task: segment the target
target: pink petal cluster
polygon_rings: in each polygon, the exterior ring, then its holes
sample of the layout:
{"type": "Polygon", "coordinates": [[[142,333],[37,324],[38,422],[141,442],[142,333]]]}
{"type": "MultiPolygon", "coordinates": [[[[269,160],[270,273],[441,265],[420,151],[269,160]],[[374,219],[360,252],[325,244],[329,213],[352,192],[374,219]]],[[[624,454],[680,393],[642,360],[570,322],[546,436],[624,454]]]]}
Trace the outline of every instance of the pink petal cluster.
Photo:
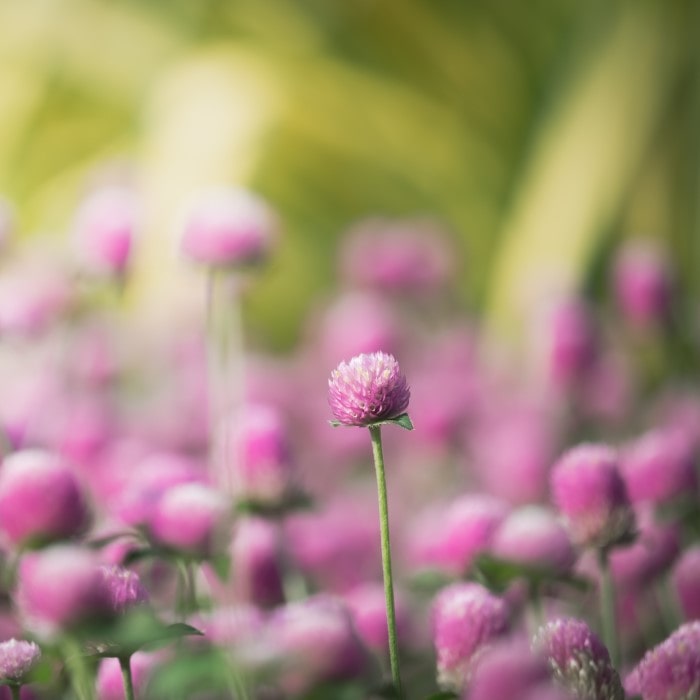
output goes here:
{"type": "Polygon", "coordinates": [[[700,620],[700,545],[694,545],[685,550],[677,562],[672,572],[672,583],[683,613],[686,620],[700,620]]]}
{"type": "Polygon", "coordinates": [[[476,660],[481,652],[507,630],[509,619],[509,608],[504,600],[492,594],[480,584],[472,583],[456,583],[442,590],[433,603],[432,616],[433,640],[437,658],[438,682],[443,686],[460,689],[464,687],[468,681],[476,660]]]}
{"type": "Polygon", "coordinates": [[[0,680],[12,684],[22,684],[26,681],[26,677],[35,666],[41,657],[41,651],[37,643],[26,641],[19,641],[14,638],[0,643],[0,680]]]}
{"type": "Polygon", "coordinates": [[[29,543],[42,543],[69,538],[81,533],[89,523],[90,514],[82,489],[72,471],[59,456],[39,450],[24,450],[12,454],[5,459],[0,470],[0,530],[13,546],[19,546],[29,543]]]}
{"type": "Polygon", "coordinates": [[[607,649],[597,636],[584,621],[570,618],[560,618],[548,623],[538,631],[534,643],[535,647],[545,658],[555,680],[581,700],[595,700],[600,697],[609,700],[624,700],[625,696],[619,677],[613,666],[607,649]]]}
{"type": "Polygon", "coordinates": [[[101,585],[105,587],[112,611],[115,615],[120,615],[137,606],[147,603],[149,599],[148,593],[142,584],[139,576],[135,572],[123,567],[113,565],[100,567],[100,572],[102,576],[102,581],[101,585]]]}
{"type": "Polygon", "coordinates": [[[635,520],[633,511],[629,502],[624,482],[619,472],[617,455],[614,450],[604,445],[582,444],[564,454],[554,466],[551,476],[551,488],[553,501],[563,516],[575,542],[581,546],[604,547],[624,539],[633,532],[635,520]]]}
{"type": "Polygon", "coordinates": [[[626,688],[629,693],[640,695],[643,700],[687,700],[697,697],[700,692],[700,622],[696,621],[683,624],[664,641],[646,653],[626,681],[626,688]]]}
{"type": "Polygon", "coordinates": [[[410,398],[410,389],[396,359],[391,355],[381,352],[355,356],[348,362],[342,362],[331,374],[329,381],[329,403],[334,419],[343,425],[356,426],[368,426],[376,422],[397,417],[406,411],[410,398]]]}
{"type": "Polygon", "coordinates": [[[244,265],[259,262],[266,257],[273,240],[277,225],[275,216],[266,202],[252,192],[232,187],[218,187],[202,192],[192,203],[186,215],[181,241],[181,248],[184,255],[195,262],[210,266],[223,267],[244,265]]]}

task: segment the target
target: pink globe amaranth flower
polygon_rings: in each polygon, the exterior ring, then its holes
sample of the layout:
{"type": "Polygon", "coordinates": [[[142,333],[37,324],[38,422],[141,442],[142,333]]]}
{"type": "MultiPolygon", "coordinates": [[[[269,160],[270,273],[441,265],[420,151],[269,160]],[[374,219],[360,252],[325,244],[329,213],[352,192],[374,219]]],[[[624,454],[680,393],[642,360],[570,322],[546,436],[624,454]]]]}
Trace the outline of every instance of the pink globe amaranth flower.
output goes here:
{"type": "Polygon", "coordinates": [[[377,218],[361,222],[348,232],[346,241],[341,251],[341,265],[343,276],[352,284],[375,288],[386,292],[405,293],[423,293],[437,291],[445,286],[452,274],[454,257],[442,229],[436,222],[426,219],[389,220],[377,218]]]}
{"type": "Polygon", "coordinates": [[[237,266],[260,262],[266,258],[276,233],[277,221],[271,209],[263,199],[246,190],[232,187],[218,187],[200,193],[192,202],[186,215],[181,242],[181,249],[185,256],[195,262],[215,267],[237,266]]]}
{"type": "Polygon", "coordinates": [[[617,455],[612,449],[604,445],[582,444],[566,452],[554,466],[551,476],[551,489],[554,502],[564,518],[574,541],[581,546],[606,547],[628,538],[633,532],[635,523],[634,513],[630,505],[624,482],[619,472],[617,455]]]}
{"type": "Polygon", "coordinates": [[[598,341],[591,311],[583,301],[576,299],[571,299],[561,302],[552,308],[549,313],[547,334],[548,342],[548,363],[550,376],[555,383],[566,387],[580,383],[593,364],[598,352],[598,341]]]}
{"type": "Polygon", "coordinates": [[[130,188],[119,186],[108,186],[93,192],[85,199],[78,210],[74,227],[74,240],[78,255],[87,268],[99,274],[123,276],[127,269],[139,218],[135,193],[130,188]]]}
{"type": "MultiPolygon", "coordinates": [[[[96,685],[97,696],[98,700],[125,700],[122,674],[119,660],[115,658],[106,658],[101,661],[97,672],[96,685]]],[[[143,652],[137,652],[131,656],[130,661],[135,694],[138,697],[145,697],[144,693],[151,674],[158,661],[157,654],[143,652]]]]}
{"type": "Polygon", "coordinates": [[[672,572],[671,580],[683,613],[686,620],[700,620],[700,545],[695,545],[685,550],[677,562],[672,572]]]}
{"type": "Polygon", "coordinates": [[[533,505],[524,507],[510,514],[496,532],[491,547],[491,552],[498,557],[559,573],[567,572],[575,562],[576,556],[571,540],[566,530],[554,514],[547,508],[533,505]]]}
{"type": "Polygon", "coordinates": [[[329,403],[334,419],[343,425],[356,426],[368,426],[379,421],[396,418],[406,411],[410,398],[410,391],[406,380],[394,356],[381,352],[355,356],[348,362],[342,362],[331,374],[329,381],[329,403]]]}
{"type": "Polygon", "coordinates": [[[149,596],[136,573],[126,568],[119,566],[108,566],[104,565],[99,568],[102,576],[102,584],[105,588],[111,605],[112,612],[116,615],[121,615],[135,607],[145,604],[149,601],[149,596]]]}
{"type": "Polygon", "coordinates": [[[268,619],[267,628],[271,646],[279,663],[278,684],[291,696],[296,697],[305,690],[320,682],[352,678],[356,678],[366,666],[367,657],[353,630],[349,613],[340,601],[327,595],[316,595],[276,610],[268,619]]]}
{"type": "Polygon", "coordinates": [[[264,608],[276,606],[284,601],[282,570],[282,554],[280,546],[280,537],[277,524],[258,518],[247,518],[239,523],[230,550],[231,554],[232,584],[238,600],[252,603],[264,608]]]}
{"type": "Polygon", "coordinates": [[[660,504],[687,493],[695,493],[697,489],[697,478],[695,473],[693,447],[689,440],[678,430],[663,429],[647,433],[629,445],[622,451],[620,467],[630,499],[633,503],[648,502],[660,504]]]}
{"type": "Polygon", "coordinates": [[[41,551],[24,555],[19,563],[16,601],[21,615],[30,629],[43,636],[50,636],[62,630],[71,629],[95,618],[111,616],[111,605],[96,558],[90,551],[72,545],[55,545],[41,551]]]}
{"type": "Polygon", "coordinates": [[[154,539],[160,543],[194,557],[207,558],[217,550],[221,544],[220,540],[225,533],[230,515],[230,508],[225,496],[213,488],[198,483],[189,483],[172,487],[158,502],[154,515],[150,522],[150,530],[154,539]]]}
{"type": "Polygon", "coordinates": [[[470,700],[519,700],[528,692],[540,688],[546,684],[549,679],[548,668],[543,659],[532,652],[528,644],[521,640],[509,640],[496,643],[484,652],[477,661],[469,685],[469,691],[466,697],[470,700]]]}
{"type": "Polygon", "coordinates": [[[41,657],[41,650],[37,644],[29,641],[19,641],[14,638],[0,643],[0,680],[15,685],[20,685],[25,683],[28,675],[35,666],[41,657]]]}
{"type": "Polygon", "coordinates": [[[451,575],[460,576],[468,571],[477,555],[489,549],[495,532],[508,514],[508,506],[501,501],[486,495],[467,495],[455,501],[446,507],[432,508],[418,519],[413,528],[412,560],[415,565],[442,570],[451,575]]]}
{"type": "Polygon", "coordinates": [[[318,347],[323,365],[333,366],[340,362],[343,358],[385,350],[395,352],[400,349],[402,336],[401,326],[395,310],[385,298],[368,292],[353,291],[342,295],[326,308],[318,322],[318,327],[312,329],[311,340],[314,356],[318,347]]]}
{"type": "Polygon", "coordinates": [[[88,508],[80,486],[72,472],[60,457],[40,450],[24,450],[7,456],[0,468],[0,529],[8,540],[15,546],[36,543],[43,543],[73,537],[85,529],[90,519],[88,508]]]}
{"type": "MultiPolygon", "coordinates": [[[[352,617],[355,628],[361,640],[368,648],[378,652],[388,650],[388,635],[385,592],[382,583],[366,583],[353,588],[343,596],[352,617]]],[[[395,608],[397,632],[399,643],[407,640],[409,623],[408,610],[402,598],[398,594],[395,598],[395,608]]]]}
{"type": "Polygon", "coordinates": [[[379,524],[375,501],[352,496],[330,501],[319,511],[292,515],[285,520],[285,535],[291,558],[305,575],[309,576],[320,589],[335,592],[344,592],[365,581],[375,579],[381,575],[379,524]]]}
{"type": "Polygon", "coordinates": [[[229,461],[232,471],[234,493],[238,501],[250,501],[270,506],[281,503],[292,491],[293,466],[290,443],[285,422],[280,412],[270,406],[255,405],[244,408],[232,422],[231,433],[219,449],[220,459],[229,461]]]}
{"type": "Polygon", "coordinates": [[[658,324],[666,319],[671,306],[673,287],[672,276],[668,260],[662,249],[651,241],[634,241],[625,245],[618,255],[614,267],[614,289],[616,300],[623,314],[631,323],[641,326],[648,326],[658,324]]]}
{"type": "Polygon", "coordinates": [[[656,522],[650,509],[637,510],[638,535],[635,541],[627,546],[616,548],[610,552],[609,558],[612,575],[619,590],[642,589],[648,588],[656,578],[665,573],[675,560],[680,550],[680,528],[674,523],[656,522]]]}
{"type": "Polygon", "coordinates": [[[265,622],[265,615],[256,606],[249,604],[242,604],[215,608],[211,611],[200,614],[193,622],[194,626],[203,631],[206,638],[221,646],[235,649],[237,658],[246,651],[246,646],[262,636],[265,622]]]}
{"type": "Polygon", "coordinates": [[[470,677],[476,660],[486,647],[507,630],[509,614],[508,605],[504,600],[492,594],[481,585],[474,583],[456,583],[442,590],[433,602],[432,615],[433,641],[436,652],[438,682],[442,686],[460,689],[466,685],[470,677]]]}
{"type": "Polygon", "coordinates": [[[626,680],[625,686],[630,693],[641,695],[644,700],[692,700],[700,695],[700,622],[695,621],[684,624],[660,644],[648,651],[626,680]]]}
{"type": "Polygon", "coordinates": [[[601,697],[610,700],[624,700],[625,696],[619,676],[613,667],[607,648],[585,622],[570,618],[559,618],[548,623],[539,630],[534,640],[534,647],[547,661],[554,679],[579,700],[596,700],[601,697]]]}

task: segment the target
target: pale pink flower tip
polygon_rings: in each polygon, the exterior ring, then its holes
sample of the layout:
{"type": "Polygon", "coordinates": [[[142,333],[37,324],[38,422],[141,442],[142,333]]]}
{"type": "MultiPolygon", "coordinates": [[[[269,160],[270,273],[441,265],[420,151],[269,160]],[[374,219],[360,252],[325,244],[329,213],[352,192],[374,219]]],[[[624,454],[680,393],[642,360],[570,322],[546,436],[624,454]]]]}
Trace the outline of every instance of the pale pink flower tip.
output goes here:
{"type": "Polygon", "coordinates": [[[139,576],[134,572],[119,566],[102,566],[100,570],[109,600],[114,613],[123,614],[135,606],[148,602],[149,598],[148,593],[141,583],[139,576]]]}
{"type": "Polygon", "coordinates": [[[391,355],[381,352],[367,354],[362,354],[352,358],[349,362],[342,362],[331,374],[329,381],[329,404],[335,420],[344,425],[357,426],[369,426],[379,421],[396,418],[406,411],[410,398],[410,389],[396,359],[391,355]]]}
{"type": "Polygon", "coordinates": [[[41,658],[41,651],[38,645],[32,642],[26,641],[20,641],[13,638],[7,641],[0,643],[0,680],[4,681],[11,684],[19,684],[24,683],[27,675],[41,658]]]}
{"type": "Polygon", "coordinates": [[[612,449],[603,445],[584,444],[570,450],[555,464],[551,476],[551,488],[554,502],[564,517],[575,542],[582,546],[605,547],[625,539],[633,533],[635,523],[634,514],[629,502],[624,482],[619,472],[617,455],[612,449]]]}
{"type": "Polygon", "coordinates": [[[231,187],[218,187],[203,192],[194,201],[187,214],[181,241],[181,249],[186,256],[195,262],[213,266],[228,266],[255,263],[265,258],[272,243],[276,227],[276,218],[266,202],[254,194],[245,190],[231,187]]]}

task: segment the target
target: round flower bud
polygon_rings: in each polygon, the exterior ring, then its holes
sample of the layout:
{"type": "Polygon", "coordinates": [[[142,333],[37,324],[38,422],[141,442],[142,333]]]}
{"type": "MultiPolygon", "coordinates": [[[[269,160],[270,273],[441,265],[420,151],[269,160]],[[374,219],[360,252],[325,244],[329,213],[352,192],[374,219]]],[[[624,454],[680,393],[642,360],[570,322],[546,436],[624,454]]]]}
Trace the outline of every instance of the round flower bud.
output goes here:
{"type": "Polygon", "coordinates": [[[544,507],[532,505],[524,507],[512,513],[503,523],[497,531],[492,542],[491,552],[499,557],[524,564],[560,573],[568,571],[575,561],[576,557],[570,538],[566,530],[553,513],[544,507]]]}
{"type": "Polygon", "coordinates": [[[648,651],[627,679],[626,688],[629,693],[641,696],[643,700],[687,700],[698,697],[700,690],[700,622],[696,621],[684,624],[659,645],[648,651]]]}
{"type": "Polygon", "coordinates": [[[0,681],[13,685],[25,684],[27,676],[41,658],[41,651],[37,644],[27,641],[19,641],[14,638],[0,643],[0,681]]]}
{"type": "Polygon", "coordinates": [[[16,597],[20,612],[30,628],[40,634],[48,636],[61,630],[73,628],[93,618],[109,616],[111,609],[109,598],[95,557],[93,553],[75,546],[56,545],[44,550],[25,555],[20,561],[16,597]]]}
{"type": "Polygon", "coordinates": [[[102,576],[102,585],[105,587],[112,611],[115,615],[120,615],[137,606],[147,603],[149,599],[148,593],[141,583],[139,576],[134,572],[123,567],[114,565],[110,566],[102,565],[99,570],[102,576]]]}
{"type": "Polygon", "coordinates": [[[534,646],[545,658],[556,681],[580,700],[596,700],[601,697],[610,700],[624,700],[625,696],[619,677],[613,666],[607,649],[597,636],[593,633],[585,622],[568,618],[560,618],[550,622],[540,629],[535,637],[534,646]]]}
{"type": "Polygon", "coordinates": [[[405,377],[402,373],[395,358],[382,352],[354,356],[349,362],[342,362],[331,374],[329,381],[329,402],[334,419],[343,425],[358,426],[369,426],[376,422],[396,418],[407,410],[410,398],[410,391],[405,377]]]}
{"type": "Polygon", "coordinates": [[[625,317],[635,325],[644,326],[652,325],[663,321],[669,312],[672,296],[672,279],[668,261],[662,251],[650,241],[636,241],[625,246],[620,252],[614,265],[614,290],[617,302],[625,317]]]}
{"type": "Polygon", "coordinates": [[[267,628],[272,646],[280,663],[280,684],[289,695],[296,697],[306,689],[319,682],[356,677],[365,665],[366,657],[352,627],[348,612],[338,600],[324,595],[318,595],[279,608],[268,620],[267,628]]]}
{"type": "Polygon", "coordinates": [[[75,243],[83,263],[91,270],[99,274],[122,276],[126,271],[128,265],[138,218],[135,194],[128,188],[117,186],[109,186],[91,193],[83,203],[78,211],[75,224],[75,243]]]}
{"type": "Polygon", "coordinates": [[[195,557],[206,558],[214,552],[228,522],[229,508],[226,498],[213,488],[197,483],[188,483],[173,487],[159,501],[150,524],[151,533],[157,542],[195,557]]]}
{"type": "Polygon", "coordinates": [[[630,499],[633,503],[648,502],[657,504],[666,502],[685,493],[694,492],[697,487],[692,443],[679,431],[666,429],[649,432],[626,447],[622,452],[620,466],[630,499]]]}
{"type": "Polygon", "coordinates": [[[551,486],[554,503],[563,515],[573,539],[579,546],[606,547],[625,539],[633,533],[635,521],[633,511],[630,505],[624,483],[618,469],[618,462],[614,450],[602,445],[584,444],[570,450],[555,464],[551,476],[551,486]]]}
{"type": "Polygon", "coordinates": [[[468,681],[478,655],[492,642],[507,629],[509,609],[505,601],[495,596],[482,586],[475,583],[458,583],[443,589],[435,599],[432,612],[433,637],[437,660],[438,681],[440,685],[459,689],[465,686],[468,681]]]}
{"type": "Polygon", "coordinates": [[[466,495],[444,508],[432,509],[418,519],[414,527],[414,534],[411,545],[414,563],[420,567],[435,568],[458,577],[468,571],[477,555],[490,547],[494,534],[508,513],[508,507],[502,502],[487,495],[466,495]]]}
{"type": "Polygon", "coordinates": [[[90,520],[88,509],[80,487],[72,472],[58,456],[39,450],[23,450],[8,456],[0,468],[0,529],[8,540],[15,546],[48,542],[72,537],[83,531],[90,520]]]}
{"type": "Polygon", "coordinates": [[[195,262],[211,266],[237,266],[260,262],[267,256],[276,228],[276,219],[271,209],[259,196],[245,190],[231,187],[220,187],[208,190],[200,194],[190,207],[186,217],[181,243],[182,253],[195,262]]]}
{"type": "Polygon", "coordinates": [[[700,620],[700,545],[695,545],[685,550],[673,569],[672,576],[672,582],[686,620],[700,620]]]}

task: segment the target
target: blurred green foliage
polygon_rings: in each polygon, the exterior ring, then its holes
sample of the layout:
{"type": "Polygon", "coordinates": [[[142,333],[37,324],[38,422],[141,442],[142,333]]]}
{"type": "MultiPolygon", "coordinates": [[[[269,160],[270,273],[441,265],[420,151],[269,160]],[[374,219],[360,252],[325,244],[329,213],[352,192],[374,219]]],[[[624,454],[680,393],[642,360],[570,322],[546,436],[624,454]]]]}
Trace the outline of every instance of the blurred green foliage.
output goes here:
{"type": "Polygon", "coordinates": [[[700,4],[691,0],[574,1],[439,0],[0,0],[0,190],[17,203],[25,232],[63,230],[85,185],[104,175],[105,163],[135,163],[148,201],[148,234],[138,292],[161,294],[178,274],[164,263],[177,202],[198,184],[225,179],[244,183],[264,193],[279,209],[285,230],[278,258],[261,283],[249,310],[255,332],[272,346],[283,347],[293,340],[310,302],[334,283],[336,242],[345,227],[359,216],[435,213],[454,231],[465,261],[460,282],[465,302],[485,310],[494,329],[515,332],[529,288],[553,276],[562,287],[600,286],[594,263],[618,236],[648,233],[669,239],[687,287],[697,292],[700,257],[700,4]]]}

